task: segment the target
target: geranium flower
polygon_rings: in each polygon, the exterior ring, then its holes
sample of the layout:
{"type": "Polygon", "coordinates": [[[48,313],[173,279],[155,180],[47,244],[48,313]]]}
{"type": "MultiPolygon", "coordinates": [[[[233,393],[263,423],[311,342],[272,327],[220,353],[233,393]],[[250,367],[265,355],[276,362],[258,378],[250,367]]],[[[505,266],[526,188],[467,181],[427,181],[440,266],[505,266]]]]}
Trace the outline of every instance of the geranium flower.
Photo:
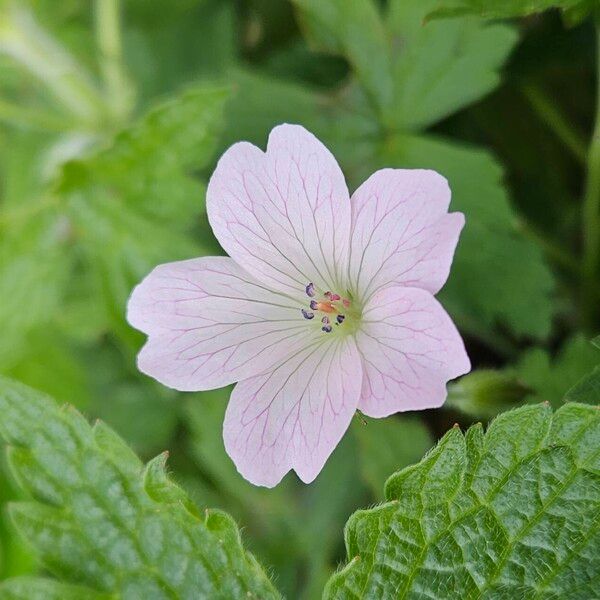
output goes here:
{"type": "Polygon", "coordinates": [[[243,476],[254,484],[274,487],[291,468],[307,484],[315,478],[348,427],[357,409],[374,418],[398,412],[438,407],[445,401],[447,381],[469,371],[470,363],[460,336],[448,315],[434,297],[447,278],[464,218],[461,213],[447,213],[451,194],[446,180],[434,171],[386,169],[375,172],[350,198],[344,177],[334,157],[316,137],[298,125],[280,125],[270,132],[266,154],[248,142],[235,143],[221,158],[207,188],[207,212],[214,234],[230,257],[204,257],[157,266],[132,293],[128,308],[128,322],[149,336],[138,358],[139,369],[167,386],[184,391],[208,390],[236,382],[224,417],[224,447],[243,476]]]}

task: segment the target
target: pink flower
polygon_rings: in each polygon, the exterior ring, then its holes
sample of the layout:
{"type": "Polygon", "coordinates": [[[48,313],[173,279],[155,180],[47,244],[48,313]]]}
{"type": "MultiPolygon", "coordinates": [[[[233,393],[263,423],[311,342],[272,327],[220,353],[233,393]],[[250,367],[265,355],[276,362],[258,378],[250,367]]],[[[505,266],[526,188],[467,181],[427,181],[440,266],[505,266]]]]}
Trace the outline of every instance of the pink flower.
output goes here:
{"type": "Polygon", "coordinates": [[[249,142],[236,143],[223,154],[210,181],[207,194],[208,217],[216,237],[231,257],[205,257],[157,266],[133,291],[128,308],[128,322],[149,336],[138,358],[139,369],[167,386],[184,391],[207,390],[238,382],[230,397],[224,424],[224,446],[242,475],[254,484],[272,487],[292,468],[307,484],[315,478],[348,427],[357,408],[371,417],[383,417],[396,412],[439,407],[446,399],[446,382],[471,370],[459,332],[434,296],[446,281],[464,218],[461,213],[447,213],[451,194],[446,180],[434,171],[386,169],[375,172],[350,198],[344,177],[333,155],[310,133],[298,125],[280,125],[270,133],[266,154],[249,142]]]}

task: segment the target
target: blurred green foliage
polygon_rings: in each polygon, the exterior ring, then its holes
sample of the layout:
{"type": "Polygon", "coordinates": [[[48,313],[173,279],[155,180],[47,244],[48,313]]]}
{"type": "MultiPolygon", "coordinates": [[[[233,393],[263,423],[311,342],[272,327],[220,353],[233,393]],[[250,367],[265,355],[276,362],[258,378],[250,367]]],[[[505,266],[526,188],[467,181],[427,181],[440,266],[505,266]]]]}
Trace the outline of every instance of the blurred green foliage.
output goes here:
{"type": "MultiPolygon", "coordinates": [[[[592,2],[550,3],[571,8],[501,23],[478,18],[484,3],[431,0],[174,0],[170,2],[127,0],[0,0],[0,372],[79,407],[89,418],[103,418],[144,458],[173,449],[172,472],[198,504],[225,508],[246,532],[245,543],[276,577],[278,589],[292,598],[316,598],[343,555],[341,531],[350,512],[379,499],[386,476],[418,459],[456,419],[466,425],[524,402],[548,401],[558,408],[564,397],[597,404],[599,351],[587,342],[600,329],[600,272],[588,272],[582,217],[593,162],[588,151],[597,99],[593,81],[596,64],[592,2]],[[135,355],[144,339],[125,322],[125,302],[133,286],[157,263],[219,252],[204,211],[204,188],[220,152],[242,138],[263,146],[271,126],[283,122],[299,122],[316,133],[338,157],[352,189],[374,170],[384,167],[431,167],[450,179],[454,209],[464,212],[467,220],[450,279],[440,297],[464,334],[475,372],[453,385],[447,409],[362,423],[358,417],[315,483],[306,488],[290,474],[276,490],[255,489],[239,476],[223,449],[221,426],[229,390],[183,395],[164,388],[136,372],[135,355]],[[426,21],[433,10],[461,8],[457,17],[426,21]]],[[[0,517],[0,578],[42,572],[3,511],[0,517]]],[[[78,592],[38,579],[19,583],[35,597],[77,597],[78,592]]],[[[0,493],[3,504],[19,495],[4,467],[0,475],[0,493]]],[[[512,11],[485,16],[523,16],[519,1],[512,11]]],[[[16,587],[6,597],[23,597],[16,587]]]]}

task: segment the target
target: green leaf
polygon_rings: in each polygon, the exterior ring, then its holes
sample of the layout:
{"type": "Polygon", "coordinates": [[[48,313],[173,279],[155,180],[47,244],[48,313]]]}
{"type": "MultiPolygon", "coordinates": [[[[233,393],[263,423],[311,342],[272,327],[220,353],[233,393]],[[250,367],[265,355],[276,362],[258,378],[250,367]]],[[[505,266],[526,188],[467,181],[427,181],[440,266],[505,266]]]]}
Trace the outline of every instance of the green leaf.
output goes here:
{"type": "Polygon", "coordinates": [[[344,55],[351,65],[357,77],[372,100],[378,110],[389,108],[392,102],[391,49],[388,36],[377,7],[373,0],[334,0],[327,2],[316,0],[292,0],[298,8],[309,38],[318,48],[344,55]]]}
{"type": "Polygon", "coordinates": [[[484,434],[480,424],[470,428],[464,436],[458,428],[452,429],[422,461],[393,475],[386,483],[386,503],[369,510],[358,511],[348,520],[345,535],[349,563],[328,582],[324,598],[563,598],[590,598],[596,595],[600,574],[600,410],[586,405],[568,404],[554,414],[546,405],[525,406],[497,417],[484,434]]]}
{"type": "Polygon", "coordinates": [[[164,456],[150,462],[146,469],[118,436],[103,424],[92,428],[74,409],[58,407],[50,398],[16,382],[3,378],[0,382],[0,431],[11,448],[9,455],[11,467],[21,486],[32,495],[33,501],[12,504],[11,514],[18,529],[36,549],[47,568],[65,583],[85,585],[97,592],[113,592],[124,598],[178,598],[201,597],[228,598],[275,598],[279,596],[253,557],[243,549],[238,528],[229,516],[218,511],[207,511],[202,515],[164,472],[164,456]]]}
{"type": "Polygon", "coordinates": [[[525,16],[544,11],[553,8],[559,8],[564,11],[580,9],[585,6],[588,10],[592,11],[592,3],[587,0],[434,0],[427,18],[432,19],[442,17],[453,17],[458,15],[475,14],[483,18],[505,18],[525,16]]]}
{"type": "Polygon", "coordinates": [[[79,586],[60,583],[54,580],[39,577],[26,577],[21,577],[10,579],[0,584],[0,597],[4,600],[110,600],[113,596],[96,592],[92,589],[79,586]]]}
{"type": "Polygon", "coordinates": [[[499,24],[487,25],[475,19],[463,18],[445,22],[423,23],[425,16],[434,4],[435,0],[393,0],[389,7],[387,22],[395,50],[394,75],[394,99],[393,126],[408,130],[423,128],[434,123],[482,97],[495,88],[499,82],[499,71],[517,40],[517,34],[511,27],[499,24]]]}
{"type": "Polygon", "coordinates": [[[356,420],[353,424],[353,432],[357,439],[359,446],[359,458],[361,475],[371,490],[375,498],[380,498],[383,485],[389,474],[420,459],[433,444],[432,437],[424,423],[419,419],[405,416],[382,419],[365,418],[365,423],[361,423],[356,420]]]}
{"type": "Polygon", "coordinates": [[[588,375],[600,362],[600,354],[597,349],[592,346],[584,336],[578,335],[566,342],[553,359],[546,351],[540,348],[535,348],[524,353],[516,367],[516,372],[520,380],[533,391],[530,399],[537,402],[546,400],[556,407],[561,405],[564,397],[572,386],[588,375]]]}

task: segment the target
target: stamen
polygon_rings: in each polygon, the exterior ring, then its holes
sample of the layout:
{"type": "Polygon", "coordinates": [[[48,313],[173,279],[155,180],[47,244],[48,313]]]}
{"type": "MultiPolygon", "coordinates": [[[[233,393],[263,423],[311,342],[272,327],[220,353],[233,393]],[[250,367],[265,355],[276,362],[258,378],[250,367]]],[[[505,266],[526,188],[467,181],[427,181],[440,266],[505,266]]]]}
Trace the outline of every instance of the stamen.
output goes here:
{"type": "Polygon", "coordinates": [[[341,314],[338,314],[336,318],[338,324],[342,324],[343,323],[345,319],[345,315],[341,314]]]}
{"type": "Polygon", "coordinates": [[[332,300],[332,292],[330,291],[326,291],[324,294],[324,295],[328,300],[332,300]]]}
{"type": "Polygon", "coordinates": [[[324,325],[329,325],[330,321],[328,317],[326,316],[324,316],[321,321],[324,325]]]}
{"type": "Polygon", "coordinates": [[[326,325],[322,327],[322,331],[328,333],[330,333],[332,330],[332,326],[330,325],[326,325]]]}
{"type": "Polygon", "coordinates": [[[315,300],[311,300],[310,304],[310,308],[313,310],[318,310],[318,305],[319,303],[315,300]]]}
{"type": "Polygon", "coordinates": [[[331,294],[330,300],[333,301],[339,301],[341,299],[340,295],[332,293],[331,294]]]}
{"type": "Polygon", "coordinates": [[[310,297],[314,297],[315,295],[315,290],[314,285],[312,282],[307,284],[305,290],[306,290],[306,294],[310,297]]]}
{"type": "Polygon", "coordinates": [[[348,299],[344,298],[342,301],[344,307],[347,308],[350,306],[350,301],[348,299]]]}
{"type": "Polygon", "coordinates": [[[304,317],[304,318],[309,320],[314,318],[314,313],[311,312],[306,310],[307,309],[302,309],[302,313],[304,317]]]}

